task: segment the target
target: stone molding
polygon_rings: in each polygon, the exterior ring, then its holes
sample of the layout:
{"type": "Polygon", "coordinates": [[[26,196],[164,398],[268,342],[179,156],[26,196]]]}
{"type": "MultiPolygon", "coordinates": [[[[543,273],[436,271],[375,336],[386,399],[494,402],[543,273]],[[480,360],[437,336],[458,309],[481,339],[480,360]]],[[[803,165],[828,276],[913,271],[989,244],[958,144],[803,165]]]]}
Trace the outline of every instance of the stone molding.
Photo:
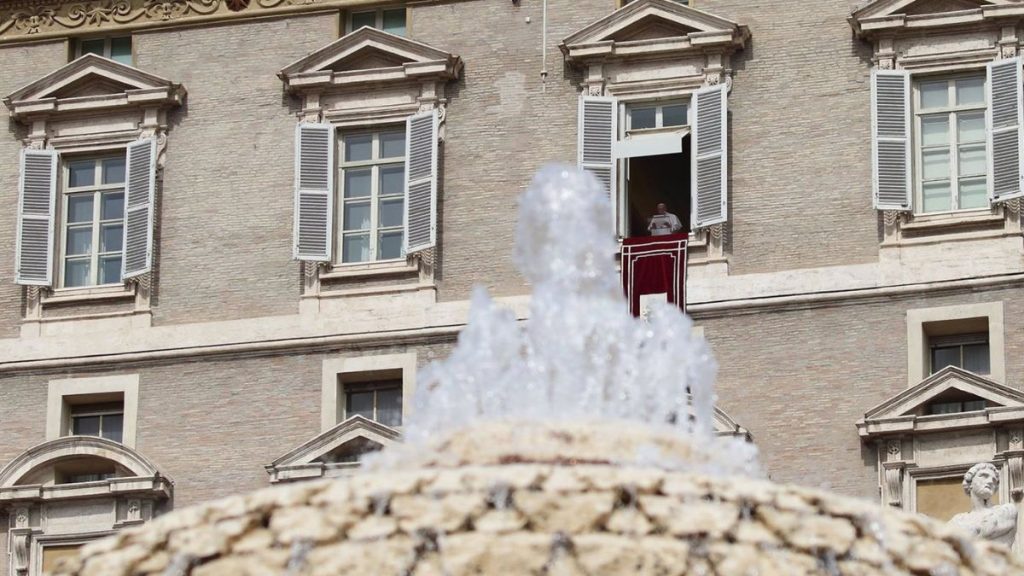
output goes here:
{"type": "MultiPolygon", "coordinates": [[[[27,488],[18,484],[24,476],[41,467],[67,457],[80,456],[93,456],[111,461],[123,467],[139,478],[162,477],[158,470],[151,462],[135,451],[119,443],[104,438],[87,436],[66,436],[37,445],[27,450],[0,469],[0,493],[27,488]]],[[[4,495],[0,495],[0,499],[4,499],[4,495]]]]}
{"type": "Polygon", "coordinates": [[[1010,0],[986,0],[987,4],[970,9],[915,15],[907,15],[903,11],[920,0],[877,0],[857,10],[847,19],[859,38],[869,39],[900,34],[917,34],[936,29],[962,29],[983,24],[1012,25],[1024,18],[1024,4],[1010,0]]]}
{"type": "Polygon", "coordinates": [[[67,36],[128,31],[238,19],[245,19],[306,12],[319,12],[359,7],[370,7],[380,4],[372,0],[14,0],[6,3],[0,11],[0,44],[67,36]]]}

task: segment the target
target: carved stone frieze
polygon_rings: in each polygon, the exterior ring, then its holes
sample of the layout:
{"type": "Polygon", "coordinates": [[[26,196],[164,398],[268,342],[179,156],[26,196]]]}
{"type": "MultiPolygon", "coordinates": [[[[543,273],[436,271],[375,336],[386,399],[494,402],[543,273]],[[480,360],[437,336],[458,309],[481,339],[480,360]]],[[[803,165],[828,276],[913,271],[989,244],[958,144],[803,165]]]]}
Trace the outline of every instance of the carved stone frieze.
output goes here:
{"type": "Polygon", "coordinates": [[[41,38],[119,29],[137,29],[178,23],[182,21],[255,17],[278,12],[294,12],[327,7],[343,7],[354,4],[353,0],[99,0],[46,0],[31,2],[22,0],[7,3],[0,11],[0,43],[41,38]]]}

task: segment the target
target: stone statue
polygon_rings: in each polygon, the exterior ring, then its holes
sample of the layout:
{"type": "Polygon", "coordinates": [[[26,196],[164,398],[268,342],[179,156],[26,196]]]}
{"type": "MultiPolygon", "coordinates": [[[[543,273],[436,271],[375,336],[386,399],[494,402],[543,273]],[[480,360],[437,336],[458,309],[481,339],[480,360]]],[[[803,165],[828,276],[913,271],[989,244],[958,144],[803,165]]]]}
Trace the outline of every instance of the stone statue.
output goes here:
{"type": "Polygon", "coordinates": [[[973,466],[965,473],[962,486],[965,492],[971,499],[972,508],[970,512],[957,514],[950,520],[949,525],[962,529],[979,538],[1000,543],[1010,547],[1014,544],[1017,528],[1017,507],[1011,503],[993,506],[989,503],[999,486],[999,472],[992,463],[982,462],[973,466]]]}

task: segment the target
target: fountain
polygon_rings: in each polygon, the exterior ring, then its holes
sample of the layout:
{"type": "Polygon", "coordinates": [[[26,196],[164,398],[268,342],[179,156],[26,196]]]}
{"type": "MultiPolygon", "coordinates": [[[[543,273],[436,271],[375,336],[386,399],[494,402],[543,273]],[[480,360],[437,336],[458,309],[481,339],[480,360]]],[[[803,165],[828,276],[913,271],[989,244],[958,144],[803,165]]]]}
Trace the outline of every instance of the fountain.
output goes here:
{"type": "Polygon", "coordinates": [[[924,517],[880,509],[862,501],[762,480],[754,446],[737,439],[716,437],[712,431],[715,365],[707,345],[680,311],[665,304],[640,321],[628,314],[610,255],[616,247],[607,232],[609,207],[598,181],[576,169],[556,166],[543,169],[521,201],[516,259],[534,289],[529,323],[522,324],[479,291],[474,294],[469,322],[449,360],[429,367],[421,376],[404,444],[366,458],[364,471],[349,478],[276,487],[178,511],[84,547],[80,555],[57,571],[64,576],[370,575],[374,576],[483,575],[519,576],[660,575],[988,575],[1024,573],[1024,565],[1003,546],[976,540],[924,517]]]}

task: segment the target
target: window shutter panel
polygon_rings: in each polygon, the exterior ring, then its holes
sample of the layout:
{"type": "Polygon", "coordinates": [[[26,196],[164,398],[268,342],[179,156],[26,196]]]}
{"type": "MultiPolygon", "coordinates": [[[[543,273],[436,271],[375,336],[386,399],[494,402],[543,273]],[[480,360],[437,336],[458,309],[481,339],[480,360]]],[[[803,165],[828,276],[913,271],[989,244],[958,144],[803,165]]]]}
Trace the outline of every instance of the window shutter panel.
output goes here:
{"type": "Polygon", "coordinates": [[[436,246],[436,218],[438,159],[438,116],[435,110],[430,111],[414,115],[407,119],[407,159],[406,174],[405,233],[404,237],[405,253],[410,254],[436,246]]]}
{"type": "Polygon", "coordinates": [[[617,128],[617,99],[613,97],[581,96],[579,101],[578,138],[578,163],[580,167],[592,172],[604,185],[614,208],[617,198],[617,176],[616,163],[613,150],[618,135],[617,128]]]}
{"type": "Polygon", "coordinates": [[[47,286],[52,285],[54,229],[58,154],[53,150],[24,149],[21,156],[16,256],[16,283],[24,285],[47,286]]]}
{"type": "Polygon", "coordinates": [[[128,145],[126,153],[126,192],[124,238],[124,253],[122,275],[122,281],[150,272],[152,265],[153,211],[155,190],[156,156],[156,140],[151,138],[137,141],[128,145]]]}
{"type": "Polygon", "coordinates": [[[912,210],[910,125],[910,77],[906,71],[872,70],[872,120],[873,194],[875,208],[879,210],[912,210]]]}
{"type": "Polygon", "coordinates": [[[727,217],[727,85],[720,85],[699,89],[693,94],[692,105],[693,110],[691,164],[691,223],[694,230],[725,222],[727,217]]]}
{"type": "Polygon", "coordinates": [[[331,261],[333,235],[333,223],[334,127],[330,124],[299,123],[296,133],[295,173],[294,258],[298,260],[321,262],[331,261]]]}
{"type": "Polygon", "coordinates": [[[1021,58],[1013,58],[988,63],[989,128],[988,134],[989,170],[989,184],[990,200],[994,203],[1024,196],[1022,161],[1022,125],[1024,125],[1024,91],[1022,87],[1021,58]]]}

